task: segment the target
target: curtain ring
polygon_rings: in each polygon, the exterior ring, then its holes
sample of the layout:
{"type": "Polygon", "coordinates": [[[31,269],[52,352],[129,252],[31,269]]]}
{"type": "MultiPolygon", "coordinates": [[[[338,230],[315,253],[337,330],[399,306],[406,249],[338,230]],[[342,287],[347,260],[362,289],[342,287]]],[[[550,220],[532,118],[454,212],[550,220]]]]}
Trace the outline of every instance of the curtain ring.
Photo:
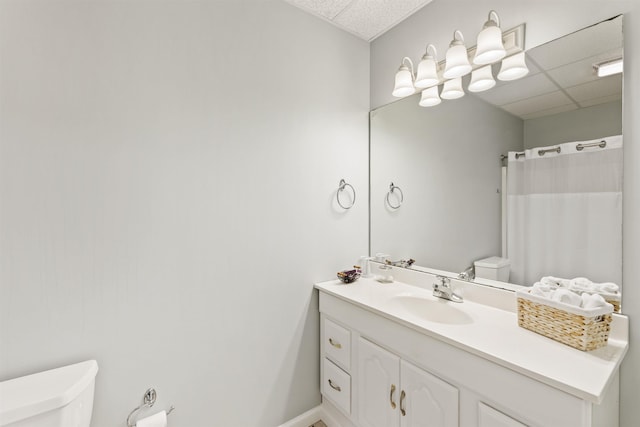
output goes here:
{"type": "Polygon", "coordinates": [[[389,190],[386,196],[386,201],[388,205],[390,208],[395,210],[401,207],[401,206],[403,202],[403,193],[400,187],[396,186],[395,186],[392,181],[389,187],[389,190]],[[398,204],[397,205],[393,205],[390,201],[389,196],[397,189],[400,194],[400,199],[398,204]]]}
{"type": "Polygon", "coordinates": [[[339,206],[346,210],[347,210],[353,207],[355,203],[356,197],[356,193],[354,187],[343,179],[341,179],[339,183],[339,187],[336,194],[336,199],[339,206]],[[353,194],[353,198],[351,204],[347,206],[343,205],[340,200],[340,193],[345,190],[346,187],[350,187],[353,194]]]}

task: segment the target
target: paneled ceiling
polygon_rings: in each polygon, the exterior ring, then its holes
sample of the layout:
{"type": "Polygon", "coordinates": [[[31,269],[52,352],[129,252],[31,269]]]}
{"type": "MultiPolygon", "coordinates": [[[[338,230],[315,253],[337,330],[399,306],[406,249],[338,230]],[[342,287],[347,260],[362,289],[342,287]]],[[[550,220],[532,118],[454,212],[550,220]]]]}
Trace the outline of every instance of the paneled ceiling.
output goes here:
{"type": "Polygon", "coordinates": [[[488,91],[474,94],[482,99],[526,120],[614,101],[622,98],[622,74],[600,78],[594,73],[593,65],[599,63],[622,57],[622,36],[621,17],[585,29],[527,51],[527,64],[530,71],[526,77],[512,82],[500,82],[493,88],[488,91]]]}
{"type": "Polygon", "coordinates": [[[284,0],[327,21],[367,41],[371,41],[391,28],[433,0],[284,0]]]}

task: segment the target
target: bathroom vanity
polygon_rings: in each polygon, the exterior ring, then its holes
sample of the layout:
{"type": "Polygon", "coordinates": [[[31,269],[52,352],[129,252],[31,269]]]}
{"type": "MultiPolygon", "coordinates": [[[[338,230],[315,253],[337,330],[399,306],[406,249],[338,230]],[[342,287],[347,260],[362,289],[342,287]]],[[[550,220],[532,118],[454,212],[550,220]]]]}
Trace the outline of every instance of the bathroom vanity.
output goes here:
{"type": "Polygon", "coordinates": [[[349,285],[334,281],[317,284],[321,317],[321,387],[323,401],[343,427],[446,426],[500,427],[505,426],[618,426],[619,367],[628,347],[627,317],[614,315],[608,346],[589,352],[583,352],[518,327],[516,315],[516,297],[512,291],[452,280],[453,287],[464,296],[464,302],[458,304],[433,297],[431,286],[436,280],[435,275],[406,270],[401,282],[386,284],[363,278],[349,285]]]}

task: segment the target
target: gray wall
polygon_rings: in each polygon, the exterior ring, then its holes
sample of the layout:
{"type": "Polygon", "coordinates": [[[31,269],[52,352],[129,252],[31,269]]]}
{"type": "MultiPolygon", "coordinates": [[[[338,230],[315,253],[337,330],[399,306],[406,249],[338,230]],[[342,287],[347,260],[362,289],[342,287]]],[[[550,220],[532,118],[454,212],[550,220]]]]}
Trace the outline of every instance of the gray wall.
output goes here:
{"type": "Polygon", "coordinates": [[[622,101],[616,101],[577,110],[524,121],[524,149],[558,144],[568,142],[588,140],[622,134],[622,101]]]}
{"type": "Polygon", "coordinates": [[[388,253],[394,259],[414,258],[419,265],[450,271],[462,271],[476,260],[501,254],[501,167],[500,155],[512,151],[521,151],[523,146],[523,121],[473,96],[467,96],[454,101],[445,101],[436,107],[426,108],[418,106],[419,95],[415,95],[373,111],[371,121],[371,251],[388,253]],[[389,209],[385,201],[390,182],[400,186],[405,196],[402,208],[395,210],[389,209]]]}
{"type": "Polygon", "coordinates": [[[312,282],[333,278],[333,272],[349,266],[367,250],[367,132],[369,97],[369,45],[279,0],[269,1],[59,1],[1,0],[0,17],[0,380],[95,357],[99,364],[93,426],[121,426],[148,386],[155,386],[160,396],[155,409],[175,405],[171,426],[275,426],[319,403],[318,317],[312,282]],[[343,177],[359,191],[356,206],[347,212],[335,207],[335,190],[343,177]]]}
{"type": "Polygon", "coordinates": [[[623,124],[625,143],[623,227],[623,307],[631,322],[631,345],[621,370],[621,427],[635,426],[640,418],[640,408],[637,403],[637,386],[640,382],[640,288],[637,283],[640,272],[640,265],[636,260],[640,258],[640,225],[637,220],[640,216],[640,152],[640,84],[635,77],[640,75],[640,0],[613,1],[593,0],[572,0],[540,2],[527,0],[464,1],[460,0],[435,0],[386,34],[373,42],[371,52],[371,107],[375,108],[392,101],[393,76],[403,56],[408,55],[419,60],[427,43],[434,43],[440,52],[444,52],[450,40],[453,29],[459,28],[469,39],[478,32],[490,9],[496,9],[500,14],[503,29],[510,28],[523,22],[527,24],[526,44],[527,48],[536,46],[623,12],[625,68],[624,83],[624,116],[623,124]]]}

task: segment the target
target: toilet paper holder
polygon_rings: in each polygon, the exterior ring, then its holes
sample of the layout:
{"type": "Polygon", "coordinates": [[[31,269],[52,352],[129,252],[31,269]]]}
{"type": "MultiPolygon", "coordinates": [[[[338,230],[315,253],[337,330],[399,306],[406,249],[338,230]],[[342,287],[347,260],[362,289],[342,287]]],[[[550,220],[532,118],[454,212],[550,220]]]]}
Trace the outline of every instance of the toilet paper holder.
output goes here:
{"type": "MultiPolygon", "coordinates": [[[[134,414],[140,410],[145,407],[151,407],[155,404],[157,396],[156,389],[150,388],[143,394],[143,403],[134,409],[130,412],[127,418],[127,427],[135,427],[136,423],[131,423],[131,418],[134,414]]],[[[166,413],[168,415],[176,408],[172,405],[166,413]]]]}

